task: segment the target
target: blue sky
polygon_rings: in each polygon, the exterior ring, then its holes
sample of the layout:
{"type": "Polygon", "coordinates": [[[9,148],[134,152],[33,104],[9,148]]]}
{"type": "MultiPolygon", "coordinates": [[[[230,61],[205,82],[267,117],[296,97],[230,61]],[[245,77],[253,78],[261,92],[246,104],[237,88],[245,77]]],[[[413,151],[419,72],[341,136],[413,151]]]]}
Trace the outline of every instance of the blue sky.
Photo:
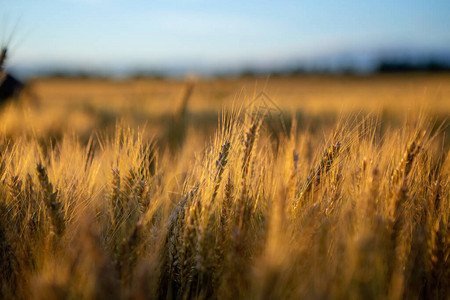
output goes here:
{"type": "Polygon", "coordinates": [[[0,0],[0,38],[4,40],[8,33],[18,24],[14,32],[10,65],[14,66],[43,65],[48,64],[98,67],[105,66],[157,66],[197,65],[214,68],[259,64],[274,64],[292,59],[303,59],[349,51],[356,52],[399,47],[438,50],[450,50],[450,0],[400,0],[358,1],[354,0],[278,1],[227,1],[179,0],[175,1],[109,0],[0,0]]]}

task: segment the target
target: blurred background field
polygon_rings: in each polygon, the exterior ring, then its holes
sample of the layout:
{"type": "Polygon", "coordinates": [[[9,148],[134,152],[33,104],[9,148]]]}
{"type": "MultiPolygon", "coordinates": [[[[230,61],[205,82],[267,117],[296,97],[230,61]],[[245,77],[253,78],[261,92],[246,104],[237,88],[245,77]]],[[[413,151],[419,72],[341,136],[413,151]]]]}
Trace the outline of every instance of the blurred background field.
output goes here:
{"type": "Polygon", "coordinates": [[[338,118],[348,115],[370,115],[377,118],[385,126],[400,126],[407,116],[419,111],[431,117],[437,126],[450,116],[450,75],[445,73],[441,74],[398,74],[359,76],[342,76],[320,75],[257,77],[252,76],[191,79],[168,79],[146,78],[126,79],[64,78],[39,78],[31,81],[25,93],[21,97],[22,101],[8,103],[2,108],[0,133],[8,137],[26,135],[31,136],[61,138],[64,132],[70,132],[80,136],[81,140],[87,141],[92,134],[113,129],[117,121],[123,121],[130,126],[144,128],[149,136],[156,135],[165,126],[181,104],[182,98],[187,96],[185,123],[188,131],[194,131],[208,136],[216,129],[221,111],[229,110],[233,107],[245,107],[250,104],[268,107],[274,116],[288,122],[295,115],[301,126],[315,131],[335,123],[338,118]],[[185,95],[189,85],[192,89],[189,95],[185,95]]]}

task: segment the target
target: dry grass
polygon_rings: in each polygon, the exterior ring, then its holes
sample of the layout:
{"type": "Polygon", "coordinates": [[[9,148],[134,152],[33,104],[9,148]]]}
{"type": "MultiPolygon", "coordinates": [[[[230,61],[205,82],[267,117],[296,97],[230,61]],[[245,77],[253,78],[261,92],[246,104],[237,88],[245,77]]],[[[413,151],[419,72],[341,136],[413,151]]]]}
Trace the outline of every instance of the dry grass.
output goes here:
{"type": "MultiPolygon", "coordinates": [[[[350,299],[448,299],[450,292],[450,222],[450,153],[444,138],[445,127],[436,130],[434,107],[422,111],[412,110],[399,127],[380,112],[369,115],[365,113],[319,124],[323,130],[319,133],[303,119],[287,118],[262,108],[260,101],[239,109],[227,109],[220,117],[215,134],[207,137],[204,131],[193,132],[186,129],[191,103],[186,108],[188,93],[194,94],[205,82],[182,94],[180,109],[167,120],[185,125],[174,130],[158,131],[154,140],[144,130],[118,123],[113,131],[101,131],[85,141],[63,128],[58,140],[25,131],[4,133],[0,143],[0,291],[2,299],[350,299]],[[159,140],[182,139],[175,148],[159,140]],[[281,124],[279,130],[274,130],[274,124],[281,124]]],[[[39,108],[29,108],[29,115],[46,110],[42,102],[39,108]]]]}

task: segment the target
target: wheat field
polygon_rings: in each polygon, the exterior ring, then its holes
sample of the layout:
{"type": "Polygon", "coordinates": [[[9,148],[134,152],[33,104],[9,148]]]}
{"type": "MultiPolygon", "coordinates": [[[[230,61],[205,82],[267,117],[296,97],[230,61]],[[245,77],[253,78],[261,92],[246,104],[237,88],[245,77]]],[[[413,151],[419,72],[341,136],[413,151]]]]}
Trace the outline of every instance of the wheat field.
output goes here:
{"type": "Polygon", "coordinates": [[[450,111],[450,76],[442,75],[399,76],[203,79],[197,81],[142,79],[126,81],[56,79],[41,79],[33,81],[24,99],[4,105],[0,115],[0,298],[9,299],[450,299],[450,162],[448,118],[450,111]]]}

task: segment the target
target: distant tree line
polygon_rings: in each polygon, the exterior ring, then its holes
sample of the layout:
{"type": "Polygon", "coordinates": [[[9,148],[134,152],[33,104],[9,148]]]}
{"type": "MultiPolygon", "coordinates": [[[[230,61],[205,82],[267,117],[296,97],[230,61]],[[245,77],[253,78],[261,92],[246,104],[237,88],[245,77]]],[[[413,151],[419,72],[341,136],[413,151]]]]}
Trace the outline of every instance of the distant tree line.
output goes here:
{"type": "Polygon", "coordinates": [[[375,70],[375,73],[395,73],[418,72],[446,72],[450,71],[450,62],[445,62],[436,60],[432,60],[419,62],[414,62],[403,60],[405,61],[399,60],[386,60],[380,62],[378,66],[375,70]]]}

